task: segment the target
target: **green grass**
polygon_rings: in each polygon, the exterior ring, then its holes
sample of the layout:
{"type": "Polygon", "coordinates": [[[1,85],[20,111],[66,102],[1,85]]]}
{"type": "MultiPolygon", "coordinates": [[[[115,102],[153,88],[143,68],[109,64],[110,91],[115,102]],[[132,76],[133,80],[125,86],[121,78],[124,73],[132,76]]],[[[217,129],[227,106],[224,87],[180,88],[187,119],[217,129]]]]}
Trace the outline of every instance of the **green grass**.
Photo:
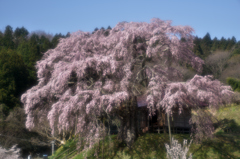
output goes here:
{"type": "Polygon", "coordinates": [[[232,105],[230,106],[221,108],[216,115],[219,120],[228,119],[230,120],[234,120],[238,126],[239,124],[240,126],[240,105],[232,105]]]}
{"type": "Polygon", "coordinates": [[[215,138],[210,140],[205,141],[200,144],[192,144],[190,150],[193,154],[193,158],[212,158],[221,159],[232,158],[236,158],[240,159],[240,105],[232,105],[227,107],[223,107],[216,112],[215,117],[216,117],[218,121],[216,124],[215,138]]]}
{"type": "Polygon", "coordinates": [[[57,159],[66,158],[67,155],[68,157],[69,158],[76,155],[77,153],[76,149],[76,145],[77,141],[73,139],[68,140],[64,145],[63,145],[55,151],[54,155],[49,157],[49,159],[57,159]]]}
{"type": "MultiPolygon", "coordinates": [[[[240,106],[236,105],[231,105],[233,106],[221,108],[215,115],[220,123],[216,125],[216,130],[214,139],[204,141],[200,144],[194,143],[190,146],[190,151],[193,155],[193,159],[219,159],[236,158],[240,159],[240,106]]],[[[76,151],[72,156],[74,156],[74,159],[95,159],[104,157],[104,159],[155,159],[166,159],[166,149],[164,145],[165,143],[169,143],[169,138],[168,134],[156,134],[148,133],[141,136],[139,136],[137,140],[133,145],[131,150],[123,144],[118,141],[116,135],[106,137],[104,141],[97,143],[90,149],[81,151],[78,155],[76,151]]],[[[70,140],[63,146],[59,148],[56,152],[54,156],[63,152],[70,146],[73,151],[76,147],[76,141],[70,140]]],[[[190,142],[190,135],[177,134],[173,134],[173,137],[179,141],[182,145],[183,139],[188,139],[190,142]]]]}
{"type": "MultiPolygon", "coordinates": [[[[74,159],[82,159],[86,158],[91,159],[102,158],[102,156],[105,158],[122,159],[126,158],[127,159],[147,159],[162,158],[164,159],[166,155],[165,145],[163,144],[168,143],[169,143],[169,138],[168,134],[155,134],[147,133],[142,136],[138,137],[137,141],[134,143],[131,150],[125,145],[120,143],[117,139],[116,135],[111,136],[110,139],[107,137],[104,142],[104,146],[102,147],[102,140],[99,145],[97,144],[91,149],[82,152],[74,157],[74,159]],[[104,149],[104,154],[102,153],[102,148],[105,148],[104,149]],[[97,155],[98,152],[98,157],[97,155]]],[[[190,135],[176,134],[173,136],[181,142],[185,139],[190,139],[190,135]]]]}

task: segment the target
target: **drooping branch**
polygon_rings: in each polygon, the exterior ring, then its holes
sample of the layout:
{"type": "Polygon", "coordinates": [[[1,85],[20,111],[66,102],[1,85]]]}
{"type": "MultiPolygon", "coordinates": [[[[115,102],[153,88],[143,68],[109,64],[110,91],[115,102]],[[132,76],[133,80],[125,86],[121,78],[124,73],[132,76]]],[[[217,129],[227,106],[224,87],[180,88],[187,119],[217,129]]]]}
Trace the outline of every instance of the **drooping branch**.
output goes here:
{"type": "MultiPolygon", "coordinates": [[[[194,106],[194,100],[184,93],[185,88],[189,93],[196,88],[200,88],[199,82],[208,83],[207,78],[204,77],[205,81],[196,75],[193,80],[185,84],[176,83],[182,80],[181,72],[174,68],[174,63],[182,62],[187,63],[200,72],[202,68],[203,61],[192,53],[193,42],[194,36],[192,35],[193,29],[188,26],[172,26],[170,21],[163,21],[159,19],[153,19],[151,23],[140,22],[119,23],[105,36],[102,30],[97,31],[93,34],[80,31],[72,33],[70,37],[61,40],[57,47],[46,52],[41,60],[37,62],[36,66],[39,83],[22,95],[21,100],[24,104],[24,108],[27,115],[26,127],[31,129],[41,123],[34,115],[36,111],[41,111],[37,118],[44,118],[48,120],[53,134],[54,132],[70,131],[76,128],[75,134],[82,134],[90,143],[99,136],[100,131],[98,126],[96,126],[96,117],[105,111],[110,114],[115,113],[115,114],[122,113],[121,108],[126,103],[135,96],[141,94],[147,94],[148,107],[151,111],[155,111],[159,106],[169,109],[176,105],[176,100],[178,100],[180,108],[189,101],[189,106],[194,106]]],[[[206,92],[214,92],[209,98],[203,98],[212,105],[215,99],[220,99],[223,95],[228,93],[227,88],[218,89],[219,84],[215,81],[212,89],[208,89],[206,92]],[[217,90],[221,90],[222,94],[216,93],[217,90]]],[[[196,101],[205,103],[202,100],[204,89],[201,89],[196,96],[196,101]]],[[[223,98],[219,103],[224,102],[223,98]]]]}

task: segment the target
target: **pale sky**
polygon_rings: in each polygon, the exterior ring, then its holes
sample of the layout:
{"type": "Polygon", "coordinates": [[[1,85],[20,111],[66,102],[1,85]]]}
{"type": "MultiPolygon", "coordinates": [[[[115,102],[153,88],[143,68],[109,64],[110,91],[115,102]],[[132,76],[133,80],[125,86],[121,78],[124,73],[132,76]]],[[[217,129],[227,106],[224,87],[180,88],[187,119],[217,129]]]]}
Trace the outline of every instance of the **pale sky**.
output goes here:
{"type": "Polygon", "coordinates": [[[212,39],[216,36],[219,40],[221,37],[230,38],[234,35],[239,42],[240,38],[240,0],[219,0],[215,1],[211,0],[127,0],[58,0],[0,0],[0,30],[3,31],[8,24],[14,28],[23,26],[30,32],[40,30],[53,34],[60,33],[65,34],[68,32],[74,32],[79,30],[92,32],[96,27],[100,28],[102,27],[107,28],[109,25],[113,27],[120,21],[149,22],[153,18],[159,18],[163,20],[172,20],[172,25],[188,25],[194,28],[196,36],[203,37],[208,31],[210,34],[212,39]]]}

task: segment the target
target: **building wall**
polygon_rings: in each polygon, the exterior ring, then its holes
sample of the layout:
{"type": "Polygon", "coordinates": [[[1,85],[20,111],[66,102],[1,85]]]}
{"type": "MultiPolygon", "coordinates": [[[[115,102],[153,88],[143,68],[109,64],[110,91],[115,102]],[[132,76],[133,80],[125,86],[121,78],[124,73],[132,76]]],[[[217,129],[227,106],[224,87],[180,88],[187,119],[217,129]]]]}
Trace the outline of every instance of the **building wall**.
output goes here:
{"type": "MultiPolygon", "coordinates": [[[[149,117],[147,107],[139,107],[138,110],[138,129],[141,131],[145,130],[143,131],[150,130],[156,128],[156,129],[160,127],[166,127],[168,126],[167,117],[166,113],[161,111],[157,113],[156,112],[157,117],[157,121],[155,116],[155,120],[151,120],[154,118],[149,117]]],[[[191,124],[190,126],[189,121],[191,117],[191,111],[187,109],[186,109],[180,114],[179,115],[177,111],[171,115],[170,116],[170,123],[172,128],[186,128],[190,129],[191,128],[191,124]]]]}
{"type": "MultiPolygon", "coordinates": [[[[180,115],[178,112],[172,114],[174,115],[170,116],[171,123],[172,125],[170,126],[181,128],[191,128],[191,124],[190,126],[189,121],[191,117],[191,112],[187,110],[183,111],[180,115]],[[173,118],[173,122],[172,120],[173,118]]],[[[168,126],[167,119],[167,114],[165,117],[165,126],[168,126]]]]}

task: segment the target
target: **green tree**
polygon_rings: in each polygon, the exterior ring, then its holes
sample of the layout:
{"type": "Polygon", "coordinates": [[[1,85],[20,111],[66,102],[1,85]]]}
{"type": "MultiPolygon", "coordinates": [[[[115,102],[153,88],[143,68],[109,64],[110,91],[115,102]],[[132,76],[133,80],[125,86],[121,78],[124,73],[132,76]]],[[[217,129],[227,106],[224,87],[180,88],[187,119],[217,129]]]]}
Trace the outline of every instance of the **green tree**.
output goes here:
{"type": "Polygon", "coordinates": [[[236,55],[240,54],[240,48],[237,48],[233,50],[232,55],[236,55]]]}
{"type": "Polygon", "coordinates": [[[232,38],[228,40],[228,44],[226,48],[227,50],[231,50],[236,43],[236,38],[233,36],[232,38]]]}
{"type": "Polygon", "coordinates": [[[200,44],[201,44],[201,38],[195,37],[194,42],[194,46],[193,51],[195,54],[196,55],[202,58],[204,57],[203,52],[203,51],[200,44]]]}
{"type": "Polygon", "coordinates": [[[201,41],[201,47],[203,51],[205,57],[209,55],[210,53],[211,48],[212,46],[212,42],[211,37],[209,33],[207,33],[203,38],[201,41]]]}
{"type": "Polygon", "coordinates": [[[19,28],[20,27],[17,27],[14,32],[14,37],[16,38],[20,38],[21,37],[25,39],[26,39],[29,33],[28,30],[23,27],[19,28]]]}
{"type": "MultiPolygon", "coordinates": [[[[51,42],[52,44],[52,48],[55,48],[56,47],[58,43],[60,38],[64,38],[64,34],[63,36],[60,32],[59,34],[55,34],[55,35],[52,40],[51,42]]],[[[69,34],[66,35],[69,36],[70,32],[69,34]]]]}
{"type": "Polygon", "coordinates": [[[19,55],[21,55],[24,62],[28,67],[29,59],[30,58],[29,55],[30,55],[29,50],[29,46],[28,41],[25,41],[21,42],[18,46],[17,51],[19,55]]]}
{"type": "Polygon", "coordinates": [[[29,40],[28,45],[29,43],[29,51],[30,55],[29,59],[31,63],[32,61],[32,65],[35,65],[35,62],[40,59],[40,56],[41,58],[39,43],[40,45],[40,40],[37,34],[32,34],[32,35],[29,40]]]}
{"type": "Polygon", "coordinates": [[[9,25],[7,26],[6,27],[4,33],[3,39],[3,43],[4,47],[12,49],[14,49],[14,43],[13,39],[14,41],[13,34],[13,30],[11,26],[9,25]]]}
{"type": "Polygon", "coordinates": [[[28,82],[29,86],[30,86],[34,85],[37,81],[35,65],[36,64],[37,56],[36,54],[38,50],[38,46],[36,44],[32,43],[29,41],[25,41],[20,44],[19,45],[17,49],[18,54],[21,55],[21,56],[23,60],[25,65],[26,65],[28,72],[28,82]]]}
{"type": "Polygon", "coordinates": [[[45,52],[50,48],[52,47],[52,44],[48,38],[47,38],[43,35],[42,35],[39,40],[39,50],[41,54],[45,52]]]}
{"type": "Polygon", "coordinates": [[[212,42],[212,46],[211,49],[212,51],[216,51],[219,47],[219,39],[218,41],[217,37],[215,37],[212,42]]]}
{"type": "Polygon", "coordinates": [[[97,31],[99,30],[97,26],[92,33],[93,34],[97,31]]]}
{"type": "Polygon", "coordinates": [[[21,28],[17,27],[14,32],[13,34],[14,36],[15,48],[17,48],[20,43],[27,40],[27,37],[29,33],[28,30],[23,27],[21,28]]]}
{"type": "Polygon", "coordinates": [[[2,103],[6,104],[9,109],[11,109],[16,106],[20,104],[19,99],[20,95],[24,92],[27,87],[28,82],[27,77],[28,79],[28,72],[26,67],[20,55],[17,54],[16,51],[4,49],[0,53],[0,103],[2,103]]]}
{"type": "Polygon", "coordinates": [[[3,34],[0,30],[0,50],[1,52],[1,48],[3,47],[3,34]]]}
{"type": "Polygon", "coordinates": [[[70,37],[71,33],[70,35],[70,31],[69,33],[68,31],[65,37],[70,37]]]}
{"type": "Polygon", "coordinates": [[[227,77],[227,83],[231,86],[234,91],[239,91],[240,93],[240,80],[238,79],[229,77],[228,79],[227,77]]]}
{"type": "Polygon", "coordinates": [[[222,50],[226,50],[228,44],[226,39],[223,37],[222,37],[219,44],[219,49],[222,50]]]}

